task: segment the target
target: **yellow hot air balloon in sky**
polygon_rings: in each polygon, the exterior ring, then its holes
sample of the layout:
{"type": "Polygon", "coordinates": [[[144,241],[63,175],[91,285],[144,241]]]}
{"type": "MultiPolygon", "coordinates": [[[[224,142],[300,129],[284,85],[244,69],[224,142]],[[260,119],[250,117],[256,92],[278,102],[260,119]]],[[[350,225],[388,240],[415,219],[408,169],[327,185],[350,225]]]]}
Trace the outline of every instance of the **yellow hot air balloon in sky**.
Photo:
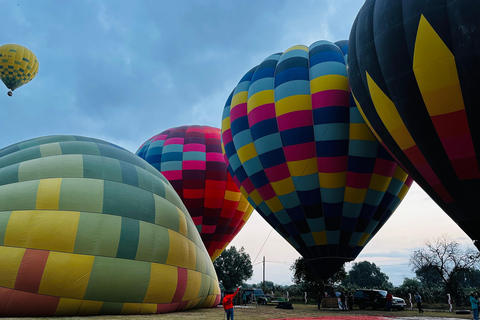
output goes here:
{"type": "Polygon", "coordinates": [[[0,47],[0,77],[3,82],[10,91],[8,92],[8,96],[12,96],[14,90],[32,80],[37,75],[39,64],[35,54],[28,49],[20,45],[14,44],[6,44],[1,46],[0,47]]]}

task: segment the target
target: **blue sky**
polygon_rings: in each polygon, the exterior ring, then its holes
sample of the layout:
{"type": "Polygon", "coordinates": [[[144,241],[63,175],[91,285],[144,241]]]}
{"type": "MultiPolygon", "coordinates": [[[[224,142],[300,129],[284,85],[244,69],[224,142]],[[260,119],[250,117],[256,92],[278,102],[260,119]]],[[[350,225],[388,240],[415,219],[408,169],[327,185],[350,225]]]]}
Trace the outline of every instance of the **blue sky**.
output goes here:
{"type": "MultiPolygon", "coordinates": [[[[26,139],[53,134],[75,134],[107,140],[135,152],[145,140],[164,130],[175,126],[195,124],[220,127],[223,107],[229,94],[244,73],[273,53],[281,52],[296,44],[309,45],[318,40],[347,40],[353,20],[364,1],[358,0],[256,0],[236,1],[224,0],[140,1],[0,0],[0,24],[3,30],[0,34],[0,44],[13,43],[24,45],[35,53],[40,64],[38,75],[33,81],[15,91],[12,98],[0,92],[0,148],[26,139]]],[[[415,185],[397,211],[357,259],[375,262],[399,286],[405,276],[413,277],[407,261],[414,249],[423,245],[425,239],[447,234],[463,243],[469,243],[468,237],[415,185]]],[[[238,247],[244,246],[255,264],[252,282],[262,281],[262,257],[266,257],[266,279],[281,284],[291,284],[290,266],[299,255],[255,212],[232,244],[238,247]]]]}

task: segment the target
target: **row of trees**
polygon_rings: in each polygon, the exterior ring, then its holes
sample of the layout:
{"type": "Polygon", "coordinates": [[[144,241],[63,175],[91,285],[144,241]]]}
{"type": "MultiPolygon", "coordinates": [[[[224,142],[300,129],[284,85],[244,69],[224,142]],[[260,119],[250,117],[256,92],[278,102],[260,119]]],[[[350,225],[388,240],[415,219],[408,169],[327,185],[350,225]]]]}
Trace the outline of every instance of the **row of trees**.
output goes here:
{"type": "MultiPolygon", "coordinates": [[[[403,284],[395,288],[388,277],[376,264],[365,261],[353,263],[348,273],[344,267],[339,271],[326,283],[317,277],[302,258],[297,259],[291,267],[293,286],[279,286],[270,281],[261,284],[267,292],[281,292],[288,291],[293,295],[305,292],[314,297],[317,292],[324,292],[326,285],[340,286],[344,291],[353,292],[358,288],[377,288],[391,291],[397,296],[407,298],[409,293],[420,292],[426,302],[446,302],[447,292],[457,306],[466,305],[468,293],[480,291],[480,272],[478,265],[480,258],[480,253],[474,248],[463,249],[459,243],[444,235],[431,241],[426,241],[425,246],[412,254],[410,258],[410,265],[416,276],[415,278],[405,278],[403,284]]],[[[214,264],[220,282],[227,291],[245,283],[253,275],[253,268],[249,256],[242,247],[239,251],[233,245],[221,254],[214,264]]]]}
{"type": "MultiPolygon", "coordinates": [[[[415,278],[405,278],[403,284],[395,288],[385,273],[381,272],[380,268],[373,263],[366,261],[354,263],[348,274],[343,270],[336,274],[337,279],[331,279],[332,283],[342,286],[344,290],[352,292],[358,288],[375,288],[393,291],[395,295],[407,298],[409,293],[420,292],[425,301],[432,302],[446,302],[448,293],[456,306],[466,305],[468,293],[480,291],[480,272],[478,265],[480,258],[480,254],[477,249],[473,248],[462,249],[462,245],[445,235],[434,240],[427,240],[424,247],[414,252],[410,258],[410,265],[416,276],[415,278]]],[[[322,283],[313,273],[306,272],[302,273],[305,268],[303,259],[299,258],[291,268],[294,273],[294,282],[308,290],[311,286],[311,282],[322,283]]]]}

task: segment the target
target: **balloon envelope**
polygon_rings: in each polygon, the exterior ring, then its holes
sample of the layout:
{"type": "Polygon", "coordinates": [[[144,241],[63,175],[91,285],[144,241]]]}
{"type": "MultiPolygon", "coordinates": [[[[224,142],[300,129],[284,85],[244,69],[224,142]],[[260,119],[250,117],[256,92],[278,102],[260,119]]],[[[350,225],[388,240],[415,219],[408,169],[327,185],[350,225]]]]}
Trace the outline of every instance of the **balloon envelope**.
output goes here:
{"type": "Polygon", "coordinates": [[[351,31],[348,60],[350,81],[353,93],[372,130],[408,173],[453,220],[474,240],[480,240],[480,218],[477,199],[480,192],[480,174],[477,154],[480,147],[480,109],[478,105],[478,95],[480,64],[480,1],[419,1],[397,0],[391,1],[367,0],[358,15],[351,31]]]}
{"type": "Polygon", "coordinates": [[[348,47],[346,41],[336,42],[320,41],[309,46],[295,46],[282,53],[272,55],[251,70],[242,78],[225,105],[222,124],[222,141],[230,171],[240,189],[255,208],[306,260],[321,278],[327,279],[340,269],[344,262],[353,260],[372,237],[390,216],[406,193],[411,183],[406,174],[384,150],[371,133],[351,100],[344,55],[348,47]]]}
{"type": "Polygon", "coordinates": [[[39,65],[35,54],[28,49],[20,45],[14,44],[6,44],[1,46],[0,47],[0,78],[8,89],[12,90],[12,91],[32,80],[37,74],[39,65]]]}
{"type": "Polygon", "coordinates": [[[252,213],[253,208],[239,190],[228,171],[221,149],[220,129],[207,126],[190,125],[168,129],[146,141],[136,153],[156,168],[168,179],[183,201],[191,216],[210,255],[212,261],[216,259],[241,229],[252,213]]]}
{"type": "Polygon", "coordinates": [[[151,314],[218,305],[220,298],[218,281],[213,265],[193,223],[181,200],[165,178],[155,169],[134,154],[105,141],[77,136],[48,136],[25,141],[0,149],[0,316],[22,317],[27,316],[63,316],[109,314],[151,314]]]}

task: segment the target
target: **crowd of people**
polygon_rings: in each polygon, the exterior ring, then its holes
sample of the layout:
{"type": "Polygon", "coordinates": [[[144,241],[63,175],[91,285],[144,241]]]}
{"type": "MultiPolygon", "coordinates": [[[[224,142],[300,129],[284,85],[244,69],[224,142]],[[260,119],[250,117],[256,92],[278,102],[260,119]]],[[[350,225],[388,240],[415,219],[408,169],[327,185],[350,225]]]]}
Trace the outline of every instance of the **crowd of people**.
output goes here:
{"type": "MultiPolygon", "coordinates": [[[[342,291],[338,291],[334,293],[324,292],[318,292],[316,299],[317,305],[317,310],[321,310],[322,300],[326,297],[336,297],[338,301],[339,310],[353,310],[354,298],[351,293],[345,293],[342,291]]],[[[240,287],[234,292],[228,292],[223,299],[223,306],[225,310],[227,320],[233,320],[233,300],[240,289],[240,287]]],[[[471,292],[469,296],[469,300],[470,302],[474,320],[479,320],[479,313],[480,297],[478,293],[471,292]]],[[[388,312],[392,310],[393,295],[388,290],[386,297],[386,303],[385,308],[388,312]]],[[[422,307],[422,298],[418,291],[414,296],[414,297],[419,313],[423,313],[424,311],[422,307]]],[[[246,301],[245,293],[243,291],[242,304],[246,301]]]]}

